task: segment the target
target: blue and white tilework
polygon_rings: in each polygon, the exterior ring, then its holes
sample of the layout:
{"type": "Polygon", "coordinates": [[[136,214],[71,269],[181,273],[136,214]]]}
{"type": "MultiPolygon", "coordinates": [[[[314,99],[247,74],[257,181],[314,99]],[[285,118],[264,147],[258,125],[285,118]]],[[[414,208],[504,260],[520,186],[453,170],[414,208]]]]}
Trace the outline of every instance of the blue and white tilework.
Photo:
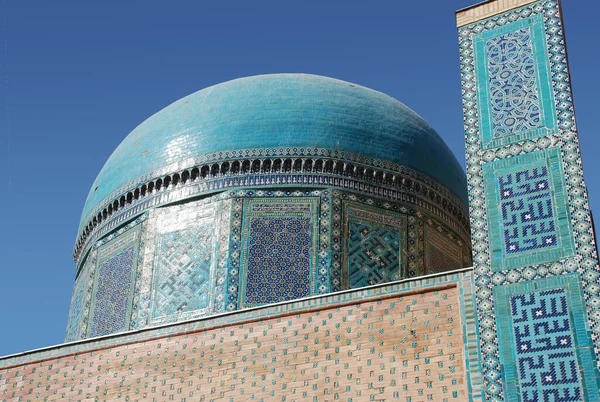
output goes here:
{"type": "Polygon", "coordinates": [[[135,276],[137,268],[138,250],[141,231],[137,228],[128,231],[107,243],[98,249],[98,264],[95,279],[90,323],[87,336],[94,337],[119,332],[129,329],[134,293],[135,276]]]}
{"type": "Polygon", "coordinates": [[[497,299],[495,310],[497,315],[505,317],[498,325],[500,360],[503,369],[505,398],[509,400],[536,401],[587,401],[598,400],[598,387],[600,383],[597,373],[591,339],[587,333],[587,321],[584,302],[578,274],[568,274],[533,281],[528,283],[518,283],[494,288],[494,294],[497,299]]]}
{"type": "Polygon", "coordinates": [[[484,164],[483,167],[487,198],[486,202],[489,228],[492,269],[496,272],[529,264],[536,264],[554,261],[574,255],[574,243],[568,210],[564,176],[562,170],[563,165],[559,148],[553,147],[547,149],[533,152],[484,164]]]}
{"type": "Polygon", "coordinates": [[[403,271],[407,270],[406,258],[403,254],[403,249],[406,250],[402,233],[406,233],[406,216],[392,213],[374,208],[370,208],[356,203],[348,203],[345,218],[344,271],[342,279],[345,288],[354,288],[372,285],[400,279],[404,276],[403,271]]]}
{"type": "Polygon", "coordinates": [[[246,199],[244,206],[244,223],[241,258],[242,264],[242,289],[240,306],[245,307],[273,303],[306,297],[312,294],[311,284],[317,284],[314,279],[317,262],[318,237],[317,224],[318,198],[284,198],[280,199],[266,198],[246,199]]]}
{"type": "Polygon", "coordinates": [[[194,227],[183,228],[178,230],[159,234],[157,241],[154,276],[154,287],[153,300],[154,308],[153,315],[154,319],[208,308],[212,303],[212,290],[214,278],[214,218],[207,222],[194,227]]]}
{"type": "Polygon", "coordinates": [[[217,269],[220,260],[217,256],[217,232],[220,222],[218,218],[221,202],[219,197],[211,197],[203,200],[154,210],[150,212],[144,233],[145,249],[140,253],[144,272],[140,275],[139,308],[136,312],[135,328],[139,328],[205,316],[215,312],[215,289],[217,269]]]}
{"type": "MultiPolygon", "coordinates": [[[[349,285],[343,285],[344,239],[349,233],[344,227],[347,206],[352,205],[363,214],[375,214],[355,220],[354,224],[365,224],[377,229],[369,239],[381,243],[389,241],[402,243],[394,253],[388,254],[388,248],[378,257],[390,267],[380,267],[381,272],[372,271],[368,278],[357,279],[356,285],[415,276],[431,272],[427,267],[424,228],[432,228],[447,242],[463,250],[464,261],[453,268],[470,265],[468,239],[452,230],[452,218],[447,222],[431,217],[431,212],[408,203],[395,203],[386,199],[329,189],[300,191],[296,190],[245,190],[227,191],[199,200],[157,208],[145,213],[99,241],[91,252],[91,256],[132,230],[141,230],[139,251],[136,262],[135,286],[131,303],[129,328],[138,329],[235,310],[245,306],[280,300],[279,296],[266,300],[246,298],[248,287],[251,293],[261,293],[253,286],[267,277],[257,280],[253,275],[261,273],[248,260],[259,261],[256,252],[267,234],[252,230],[252,225],[270,223],[300,225],[302,238],[279,242],[282,259],[297,275],[294,290],[283,298],[298,298],[338,291],[349,285]],[[303,272],[307,258],[310,263],[307,273],[303,272]],[[176,286],[184,291],[170,292],[176,286]],[[300,246],[289,252],[292,244],[300,246]]],[[[273,281],[283,280],[280,273],[273,281]]],[[[88,303],[95,298],[89,292],[88,303]]],[[[451,269],[446,264],[441,269],[451,269]]],[[[88,319],[84,313],[83,324],[88,319]]]]}
{"type": "Polygon", "coordinates": [[[498,176],[499,193],[501,201],[500,205],[502,217],[502,224],[504,239],[505,253],[510,254],[556,246],[557,240],[557,234],[547,166],[541,166],[523,167],[511,172],[507,172],[498,176]]]}
{"type": "Polygon", "coordinates": [[[400,278],[401,267],[400,260],[402,236],[398,231],[363,222],[351,222],[349,226],[347,275],[349,288],[357,288],[392,281],[400,278]]]}
{"type": "MultiPolygon", "coordinates": [[[[486,397],[490,401],[514,400],[505,392],[512,379],[505,379],[500,359],[499,342],[505,348],[516,348],[515,343],[498,332],[498,328],[508,317],[497,317],[493,307],[497,305],[496,290],[509,285],[574,273],[580,278],[585,304],[583,311],[588,317],[582,324],[583,336],[589,338],[598,356],[600,344],[597,340],[600,333],[600,294],[598,262],[578,143],[559,5],[557,0],[541,0],[459,28],[467,168],[479,329],[486,397]],[[505,36],[512,31],[511,39],[519,37],[521,48],[532,45],[541,118],[539,128],[514,134],[506,133],[499,137],[493,137],[489,128],[491,123],[489,92],[481,65],[487,65],[488,59],[483,49],[486,39],[505,36]],[[516,179],[516,173],[530,169],[530,178],[537,167],[536,175],[550,175],[552,216],[557,243],[555,248],[548,245],[534,250],[525,250],[533,244],[532,231],[521,237],[515,248],[506,250],[507,242],[501,227],[510,224],[510,213],[504,221],[500,210],[501,200],[493,198],[500,188],[499,177],[505,182],[516,179]],[[523,162],[515,163],[506,171],[507,165],[521,158],[523,162]],[[529,26],[530,38],[522,30],[529,26]]],[[[544,231],[550,227],[550,218],[545,218],[544,231]]],[[[594,393],[590,400],[597,400],[598,395],[594,393]]],[[[537,199],[530,199],[530,203],[535,206],[537,199]]],[[[516,199],[517,205],[527,199],[516,199]]],[[[515,217],[526,220],[526,214],[515,217]]],[[[548,232],[546,241],[554,234],[548,232]]],[[[541,197],[548,192],[540,192],[541,197]]],[[[551,206],[546,202],[544,208],[551,206]]]]}
{"type": "Polygon", "coordinates": [[[510,307],[513,326],[514,343],[517,359],[517,370],[521,388],[520,392],[524,401],[544,401],[559,400],[582,401],[581,384],[577,359],[574,349],[574,341],[567,303],[566,293],[564,289],[553,289],[545,291],[517,295],[510,297],[510,307]]]}
{"type": "Polygon", "coordinates": [[[519,133],[536,128],[540,125],[540,106],[534,60],[534,51],[531,41],[531,27],[526,27],[491,38],[485,43],[488,65],[490,100],[492,111],[492,124],[494,137],[519,133]]]}
{"type": "Polygon", "coordinates": [[[537,14],[528,18],[510,22],[494,29],[475,33],[473,37],[475,57],[475,73],[480,84],[477,94],[481,100],[480,107],[480,124],[483,149],[493,148],[556,132],[556,116],[549,74],[550,64],[546,56],[543,18],[537,14]]]}
{"type": "Polygon", "coordinates": [[[69,316],[66,335],[65,342],[73,341],[85,338],[91,299],[91,294],[93,286],[93,280],[91,280],[95,275],[97,251],[92,249],[87,257],[76,279],[72,298],[69,312],[69,316]]]}
{"type": "Polygon", "coordinates": [[[247,246],[250,239],[250,218],[255,217],[310,217],[311,234],[310,259],[310,281],[311,285],[310,294],[324,294],[330,292],[330,286],[334,268],[332,259],[336,258],[332,250],[339,238],[331,238],[330,195],[330,189],[313,191],[271,190],[244,190],[232,191],[225,193],[232,198],[231,225],[226,295],[222,295],[226,301],[226,310],[234,310],[245,305],[244,283],[247,274],[248,262],[247,246]],[[262,199],[256,211],[249,210],[250,205],[254,203],[256,198],[262,199]],[[268,208],[269,203],[274,206],[268,208]]]}

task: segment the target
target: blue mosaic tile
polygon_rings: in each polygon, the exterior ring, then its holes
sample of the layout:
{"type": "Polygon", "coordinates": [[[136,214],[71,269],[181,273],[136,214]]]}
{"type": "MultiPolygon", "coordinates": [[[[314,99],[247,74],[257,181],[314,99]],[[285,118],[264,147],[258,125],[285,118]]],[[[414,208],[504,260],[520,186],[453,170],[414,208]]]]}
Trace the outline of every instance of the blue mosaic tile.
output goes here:
{"type": "Polygon", "coordinates": [[[492,268],[496,271],[515,268],[519,265],[541,263],[556,260],[562,257],[573,255],[574,249],[569,214],[565,204],[566,198],[564,179],[561,170],[562,161],[558,148],[551,148],[543,151],[539,151],[497,161],[483,165],[488,196],[486,201],[490,230],[490,247],[492,251],[492,268]]]}
{"type": "Polygon", "coordinates": [[[191,228],[174,232],[159,234],[158,241],[153,301],[154,303],[153,318],[158,318],[209,308],[213,294],[210,293],[213,278],[212,271],[213,262],[213,223],[207,223],[191,228]]]}
{"type": "Polygon", "coordinates": [[[310,285],[311,253],[313,225],[309,217],[254,217],[249,220],[245,285],[245,305],[259,305],[295,299],[310,296],[310,285]]]}
{"type": "MultiPolygon", "coordinates": [[[[600,291],[600,273],[579,148],[560,8],[558,0],[541,0],[459,27],[460,49],[469,197],[480,346],[486,401],[520,400],[519,392],[510,389],[516,382],[516,368],[512,374],[506,372],[506,353],[512,353],[511,338],[505,332],[510,310],[498,313],[497,309],[507,297],[496,293],[498,289],[518,284],[523,286],[520,294],[534,292],[532,281],[545,280],[576,274],[581,278],[581,286],[577,291],[581,297],[578,323],[572,325],[577,332],[578,344],[593,345],[596,355],[600,355],[600,291]],[[485,43],[490,39],[521,30],[529,26],[530,42],[533,50],[541,123],[540,127],[525,131],[494,136],[488,82],[485,43]],[[547,246],[531,250],[506,252],[498,177],[522,169],[538,168],[545,165],[549,177],[557,243],[555,247],[547,246]]],[[[600,400],[592,385],[600,377],[592,372],[586,382],[587,400],[600,400]]],[[[598,361],[592,354],[580,368],[594,370],[598,365],[598,361]]],[[[568,307],[574,312],[572,302],[568,307]]]]}
{"type": "Polygon", "coordinates": [[[581,380],[576,356],[574,348],[574,342],[567,304],[566,293],[564,289],[555,289],[546,291],[517,295],[510,298],[510,304],[514,335],[514,343],[517,360],[517,368],[521,388],[520,391],[523,401],[583,401],[580,385],[581,380]]]}
{"type": "Polygon", "coordinates": [[[94,268],[89,265],[90,256],[84,265],[80,274],[76,281],[70,306],[65,342],[75,341],[82,338],[82,321],[86,313],[85,305],[88,292],[88,284],[90,271],[94,268]]]}
{"type": "Polygon", "coordinates": [[[545,165],[524,168],[498,175],[499,192],[501,203],[502,223],[505,248],[505,252],[510,254],[556,246],[557,242],[557,235],[549,180],[548,169],[545,165]]]}
{"type": "Polygon", "coordinates": [[[339,236],[331,236],[332,228],[335,224],[330,217],[330,190],[301,191],[279,190],[239,190],[226,193],[232,198],[232,203],[230,216],[231,224],[229,234],[229,241],[227,267],[226,290],[223,296],[218,296],[225,301],[225,309],[231,311],[246,306],[245,284],[248,262],[248,248],[250,219],[258,217],[268,218],[277,217],[310,217],[312,230],[311,236],[309,281],[312,285],[309,294],[325,294],[332,290],[333,277],[340,266],[341,253],[337,252],[341,240],[339,236]],[[254,204],[258,204],[257,209],[253,210],[254,204]],[[318,236],[319,231],[322,235],[318,236]]]}
{"type": "Polygon", "coordinates": [[[347,255],[348,253],[348,284],[350,288],[354,288],[373,285],[399,279],[401,270],[401,255],[402,234],[396,230],[380,227],[364,222],[350,222],[347,255]]]}
{"type": "Polygon", "coordinates": [[[540,104],[537,89],[533,46],[531,42],[531,27],[525,27],[488,39],[485,45],[488,64],[488,82],[490,89],[490,98],[492,110],[492,124],[495,137],[510,134],[514,134],[532,129],[540,126],[540,104]]]}
{"type": "Polygon", "coordinates": [[[476,73],[482,84],[478,93],[481,99],[480,125],[482,129],[483,144],[485,148],[509,144],[527,138],[539,137],[557,129],[549,72],[550,68],[545,49],[545,38],[543,21],[538,15],[534,17],[507,24],[495,29],[474,35],[476,67],[476,73]]]}
{"type": "Polygon", "coordinates": [[[98,250],[98,266],[96,274],[91,317],[88,333],[89,338],[128,330],[134,293],[135,277],[137,265],[139,237],[139,230],[133,230],[122,235],[106,244],[98,250]]]}
{"type": "Polygon", "coordinates": [[[595,360],[590,339],[586,329],[586,314],[578,274],[570,274],[556,277],[536,280],[528,284],[519,283],[495,288],[497,324],[500,347],[500,359],[503,369],[505,395],[507,400],[538,401],[584,401],[599,400],[598,387],[599,380],[597,366],[588,363],[595,360]]]}
{"type": "Polygon", "coordinates": [[[493,135],[500,136],[522,132],[539,127],[541,122],[539,98],[537,88],[533,46],[531,42],[531,27],[525,27],[488,39],[485,44],[488,64],[488,81],[491,99],[493,135]]]}

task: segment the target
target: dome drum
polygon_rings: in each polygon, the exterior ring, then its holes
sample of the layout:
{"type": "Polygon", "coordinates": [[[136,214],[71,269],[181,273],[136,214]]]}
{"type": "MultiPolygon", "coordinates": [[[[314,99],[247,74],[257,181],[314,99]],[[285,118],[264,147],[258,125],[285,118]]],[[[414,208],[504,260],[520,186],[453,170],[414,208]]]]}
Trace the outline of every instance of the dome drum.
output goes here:
{"type": "Polygon", "coordinates": [[[469,266],[471,259],[469,237],[456,231],[444,219],[413,203],[395,201],[379,196],[368,196],[361,192],[328,187],[318,189],[273,187],[232,189],[205,197],[149,209],[104,236],[89,249],[81,262],[76,281],[66,340],[74,340],[197,318],[205,316],[367,286],[469,266]]]}

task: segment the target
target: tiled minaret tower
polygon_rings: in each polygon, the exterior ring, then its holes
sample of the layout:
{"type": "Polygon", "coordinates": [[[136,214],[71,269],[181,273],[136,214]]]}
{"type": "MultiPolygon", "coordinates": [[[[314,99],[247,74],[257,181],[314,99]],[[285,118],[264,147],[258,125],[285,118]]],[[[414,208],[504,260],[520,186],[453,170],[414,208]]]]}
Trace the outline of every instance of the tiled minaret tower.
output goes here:
{"type": "Polygon", "coordinates": [[[481,356],[487,401],[598,401],[598,358],[600,350],[600,295],[598,259],[584,179],[571,91],[560,5],[557,0],[491,0],[457,12],[460,47],[467,166],[481,356]]]}

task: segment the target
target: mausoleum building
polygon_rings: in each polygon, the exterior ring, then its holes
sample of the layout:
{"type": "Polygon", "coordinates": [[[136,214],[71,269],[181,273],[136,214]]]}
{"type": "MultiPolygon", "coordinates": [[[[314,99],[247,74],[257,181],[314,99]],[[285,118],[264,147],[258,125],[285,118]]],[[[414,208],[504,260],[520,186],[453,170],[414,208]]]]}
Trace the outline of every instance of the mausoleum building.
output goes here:
{"type": "Polygon", "coordinates": [[[133,130],[113,152],[93,183],[84,205],[73,254],[76,271],[65,344],[0,358],[0,401],[26,400],[271,401],[599,401],[600,273],[578,142],[559,1],[555,0],[490,0],[457,12],[467,162],[466,173],[436,131],[416,113],[388,95],[345,81],[308,74],[274,74],[240,78],[195,92],[158,111],[133,130]]]}

